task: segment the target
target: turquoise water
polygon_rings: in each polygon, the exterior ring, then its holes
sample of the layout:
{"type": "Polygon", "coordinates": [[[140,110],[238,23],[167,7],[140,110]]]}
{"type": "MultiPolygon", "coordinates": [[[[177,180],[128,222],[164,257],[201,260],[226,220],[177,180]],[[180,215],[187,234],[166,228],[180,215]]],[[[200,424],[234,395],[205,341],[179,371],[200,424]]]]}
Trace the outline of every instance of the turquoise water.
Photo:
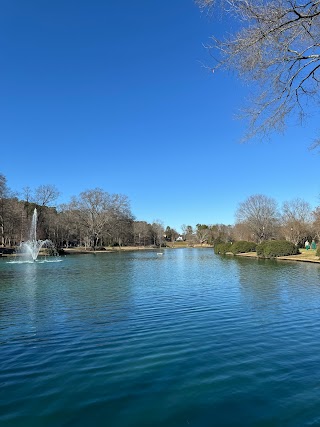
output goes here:
{"type": "Polygon", "coordinates": [[[137,252],[64,257],[62,262],[23,264],[7,263],[5,259],[0,259],[0,425],[17,427],[86,426],[134,427],[155,426],[175,427],[182,426],[320,426],[320,407],[318,401],[320,381],[320,266],[311,264],[217,257],[211,249],[166,250],[164,256],[157,256],[155,252],[137,252]]]}

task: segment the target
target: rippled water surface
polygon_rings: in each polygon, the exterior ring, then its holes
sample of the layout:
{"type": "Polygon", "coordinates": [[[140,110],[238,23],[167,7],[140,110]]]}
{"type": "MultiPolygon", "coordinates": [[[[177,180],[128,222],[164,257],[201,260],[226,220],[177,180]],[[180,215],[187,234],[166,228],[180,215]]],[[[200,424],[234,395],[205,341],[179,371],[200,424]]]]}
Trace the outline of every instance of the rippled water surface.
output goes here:
{"type": "Polygon", "coordinates": [[[148,426],[320,426],[320,265],[219,257],[209,249],[166,250],[164,256],[157,256],[156,252],[139,252],[70,256],[57,263],[12,264],[0,259],[0,426],[75,426],[141,427],[148,426]]]}

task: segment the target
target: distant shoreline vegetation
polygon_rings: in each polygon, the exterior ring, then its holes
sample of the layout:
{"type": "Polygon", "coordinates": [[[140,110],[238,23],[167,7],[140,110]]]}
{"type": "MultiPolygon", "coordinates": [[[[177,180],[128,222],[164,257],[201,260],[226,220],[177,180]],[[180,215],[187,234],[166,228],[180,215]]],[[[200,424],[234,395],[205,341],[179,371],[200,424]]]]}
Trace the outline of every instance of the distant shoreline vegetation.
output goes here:
{"type": "Polygon", "coordinates": [[[230,243],[223,243],[215,245],[214,250],[216,254],[224,254],[231,253],[234,255],[251,252],[255,252],[258,257],[263,258],[274,258],[282,256],[296,255],[299,254],[299,248],[292,243],[284,240],[271,240],[269,241],[265,241],[259,244],[253,243],[255,242],[241,241],[235,242],[234,244],[230,243]]]}
{"type": "MultiPolygon", "coordinates": [[[[151,223],[136,219],[132,211],[128,197],[122,194],[112,194],[100,188],[86,190],[71,198],[67,204],[55,205],[60,193],[54,185],[41,185],[34,189],[25,186],[20,194],[16,194],[8,187],[6,177],[0,173],[0,248],[14,248],[29,239],[28,232],[33,211],[37,207],[38,215],[38,224],[37,235],[40,240],[50,239],[57,249],[80,248],[96,251],[100,248],[149,247],[209,245],[222,248],[220,254],[232,241],[239,250],[247,247],[249,253],[254,246],[269,241],[286,241],[298,248],[304,247],[306,241],[318,243],[320,239],[320,207],[312,209],[309,203],[301,199],[296,199],[284,202],[280,208],[276,200],[261,194],[251,196],[239,204],[235,214],[235,225],[217,224],[203,224],[199,223],[194,226],[182,224],[179,232],[169,225],[165,225],[161,219],[156,219],[151,223]]],[[[269,245],[270,254],[265,253],[264,256],[272,256],[273,252],[269,245]]]]}

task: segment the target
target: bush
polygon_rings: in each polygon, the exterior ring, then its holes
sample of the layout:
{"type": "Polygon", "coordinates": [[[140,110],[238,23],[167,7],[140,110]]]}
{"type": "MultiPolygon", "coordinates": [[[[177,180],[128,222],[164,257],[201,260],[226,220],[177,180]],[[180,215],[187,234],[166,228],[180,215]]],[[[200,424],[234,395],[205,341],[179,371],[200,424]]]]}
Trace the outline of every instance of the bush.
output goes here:
{"type": "Polygon", "coordinates": [[[265,241],[261,243],[256,246],[256,252],[258,257],[264,257],[264,253],[265,247],[269,242],[267,241],[265,241]]]}
{"type": "Polygon", "coordinates": [[[269,258],[273,258],[281,256],[295,255],[299,253],[298,248],[293,243],[286,241],[277,240],[273,241],[267,241],[262,243],[257,246],[257,255],[261,257],[269,258]]]}
{"type": "Polygon", "coordinates": [[[256,249],[256,243],[247,241],[238,241],[233,244],[232,244],[230,249],[233,254],[243,253],[250,252],[254,252],[256,249]]]}
{"type": "Polygon", "coordinates": [[[214,250],[215,254],[219,254],[223,255],[231,251],[231,248],[232,244],[230,243],[219,243],[214,246],[214,250]]]}
{"type": "Polygon", "coordinates": [[[320,245],[318,245],[316,252],[316,256],[320,257],[320,245]]]}

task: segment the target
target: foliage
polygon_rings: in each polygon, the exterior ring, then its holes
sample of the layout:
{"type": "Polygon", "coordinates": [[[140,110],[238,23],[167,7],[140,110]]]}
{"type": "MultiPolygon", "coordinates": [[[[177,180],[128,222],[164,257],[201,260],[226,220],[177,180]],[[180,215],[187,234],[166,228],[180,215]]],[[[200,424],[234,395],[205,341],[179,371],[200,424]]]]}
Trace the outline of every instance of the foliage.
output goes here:
{"type": "Polygon", "coordinates": [[[256,252],[258,257],[264,257],[264,253],[265,247],[269,242],[267,241],[263,241],[265,242],[262,242],[256,246],[256,252]]]}
{"type": "Polygon", "coordinates": [[[215,254],[225,255],[227,252],[231,252],[232,243],[219,243],[214,246],[214,250],[215,254]]]}
{"type": "Polygon", "coordinates": [[[232,244],[230,249],[233,254],[243,253],[250,252],[254,252],[256,249],[257,244],[253,242],[245,241],[238,241],[232,244]]]}
{"type": "Polygon", "coordinates": [[[320,245],[318,245],[316,252],[316,256],[320,257],[320,245]]]}
{"type": "Polygon", "coordinates": [[[179,233],[174,229],[169,226],[167,226],[165,230],[165,240],[172,242],[174,242],[177,238],[179,235],[179,233]]]}
{"type": "Polygon", "coordinates": [[[273,258],[281,256],[297,255],[299,252],[297,246],[290,242],[283,240],[275,240],[273,241],[267,241],[257,246],[257,255],[261,257],[268,258],[273,258]]]}

